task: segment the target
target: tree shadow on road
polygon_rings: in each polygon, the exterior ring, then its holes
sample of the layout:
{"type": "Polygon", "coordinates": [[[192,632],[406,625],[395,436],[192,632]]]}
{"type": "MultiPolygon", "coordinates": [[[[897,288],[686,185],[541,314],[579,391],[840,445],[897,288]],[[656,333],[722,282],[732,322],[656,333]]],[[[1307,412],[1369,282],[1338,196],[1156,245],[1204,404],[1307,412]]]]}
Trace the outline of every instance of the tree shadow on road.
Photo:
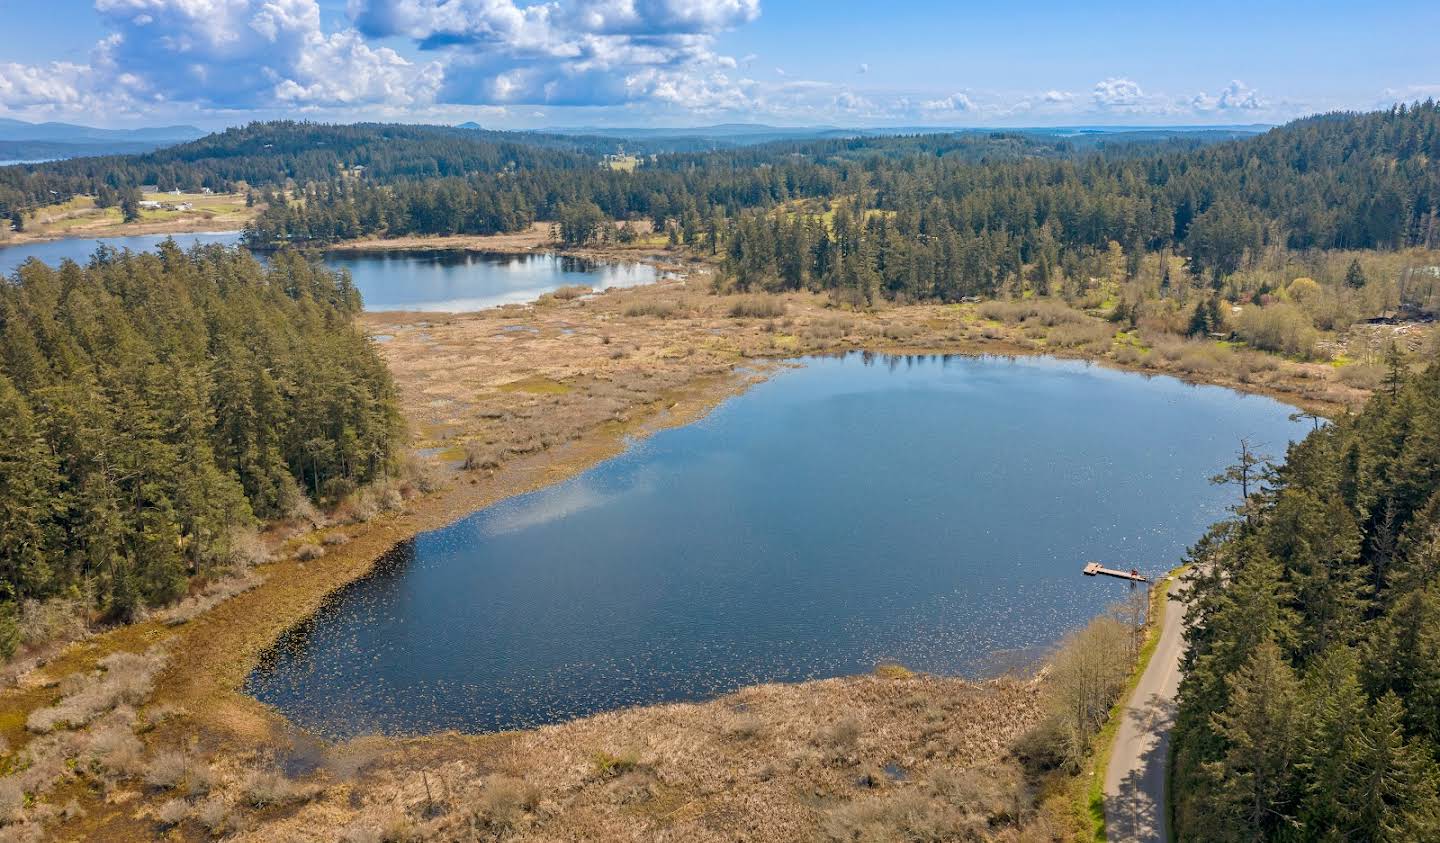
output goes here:
{"type": "Polygon", "coordinates": [[[1117,843],[1165,843],[1166,837],[1163,807],[1169,732],[1175,716],[1175,702],[1153,693],[1148,699],[1128,710],[1126,714],[1132,725],[1141,735],[1140,763],[1121,780],[1118,794],[1105,798],[1106,838],[1117,843]]]}

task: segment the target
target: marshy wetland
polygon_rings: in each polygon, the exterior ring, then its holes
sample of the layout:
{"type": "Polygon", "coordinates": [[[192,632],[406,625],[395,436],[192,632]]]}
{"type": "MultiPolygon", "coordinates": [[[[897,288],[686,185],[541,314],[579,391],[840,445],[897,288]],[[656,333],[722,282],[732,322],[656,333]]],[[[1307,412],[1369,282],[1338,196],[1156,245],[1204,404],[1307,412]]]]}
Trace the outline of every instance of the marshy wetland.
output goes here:
{"type": "MultiPolygon", "coordinates": [[[[263,537],[272,552],[238,581],[220,580],[181,604],[214,605],[177,624],[171,612],[76,643],[5,693],[21,714],[56,700],[55,682],[72,681],[112,651],[159,653],[163,663],[141,720],[76,731],[83,746],[135,730],[160,762],[183,756],[213,788],[183,830],[230,829],[241,839],[353,837],[399,823],[435,839],[466,838],[475,821],[541,839],[644,839],[679,831],[725,840],[763,816],[769,840],[794,840],[829,822],[841,830],[920,812],[943,825],[1054,822],[1056,793],[1033,798],[1015,759],[1017,742],[1047,716],[1046,682],[970,679],[887,667],[890,658],[974,677],[1034,658],[1068,628],[1053,606],[1061,590],[1095,601],[1074,611],[1076,625],[1126,590],[1079,576],[1080,550],[1067,549],[1033,588],[1019,567],[1010,572],[942,550],[897,566],[896,549],[925,551],[921,540],[876,549],[855,586],[871,606],[840,593],[858,558],[836,540],[838,569],[804,569],[780,551],[768,559],[737,558],[726,541],[770,552],[790,536],[723,536],[723,498],[675,485],[696,513],[635,545],[657,554],[695,528],[739,571],[815,577],[828,608],[801,647],[766,650],[755,642],[777,628],[768,617],[749,631],[721,616],[717,629],[667,638],[654,605],[687,569],[604,545],[602,516],[649,517],[667,505],[635,481],[649,464],[687,474],[732,445],[772,483],[729,486],[821,517],[803,529],[845,529],[845,518],[867,501],[959,547],[987,545],[979,513],[1051,511],[1052,477],[1035,482],[1037,450],[1008,451],[1039,491],[1033,500],[982,499],[977,465],[956,465],[976,420],[1029,408],[1042,426],[1072,424],[1073,407],[1110,404],[1108,422],[1132,451],[1101,484],[1129,484],[1135,429],[1159,430],[1146,413],[1169,402],[1268,407],[1261,415],[1294,432],[1271,399],[1187,384],[1162,375],[1199,379],[1327,412],[1364,397],[1324,364],[1259,360],[1247,352],[1158,341],[1137,360],[1121,359],[1127,335],[1077,346],[1058,329],[1077,324],[1101,336],[1100,319],[1054,307],[918,304],[849,311],[822,294],[716,295],[709,266],[628,252],[595,257],[658,262],[656,283],[582,296],[574,290],[471,313],[362,312],[357,320],[394,376],[410,452],[397,477],[326,512],[274,523],[263,537]],[[616,495],[613,503],[508,534],[510,560],[554,524],[599,550],[639,600],[610,589],[599,645],[654,657],[633,688],[615,678],[626,663],[593,659],[586,694],[537,696],[539,662],[515,666],[529,696],[503,713],[467,688],[450,707],[424,686],[450,688],[421,674],[413,718],[397,714],[395,688],[371,689],[384,664],[346,663],[362,707],[347,699],[341,729],[302,709],[317,687],[291,683],[297,700],[268,705],[245,692],[277,641],[295,644],[384,578],[408,588],[412,576],[447,578],[481,563],[445,559],[439,538],[573,491],[579,481],[616,495]],[[901,472],[870,478],[835,474],[886,456],[913,470],[940,503],[917,498],[901,472]],[[1014,408],[965,397],[1010,370],[1016,383],[1070,382],[1053,392],[1001,389],[1014,408]],[[964,575],[963,563],[1009,578],[1015,618],[989,608],[996,582],[964,575]],[[898,632],[937,610],[978,611],[973,631],[937,625],[898,632]],[[792,454],[784,450],[798,418],[833,438],[792,454]],[[720,656],[702,646],[724,632],[742,670],[715,671],[720,656]],[[1151,400],[1117,405],[1092,385],[1112,380],[1151,400]],[[855,400],[865,438],[823,410],[855,400]],[[910,413],[864,423],[864,406],[887,398],[910,413]],[[417,566],[395,565],[397,544],[426,557],[417,566]],[[774,473],[760,462],[766,439],[782,460],[774,473]],[[1094,358],[1160,378],[1091,365],[1067,357],[1094,358]],[[808,489],[818,502],[784,500],[778,492],[808,489]],[[855,491],[852,501],[820,485],[827,478],[855,491]],[[430,732],[463,729],[400,740],[368,734],[430,732]],[[953,655],[922,642],[942,634],[953,655]],[[843,674],[819,681],[747,683],[843,674]],[[497,733],[504,724],[553,724],[497,733]],[[1216,366],[1192,366],[1197,350],[1216,366]]],[[[131,756],[80,776],[107,794],[54,824],[63,839],[142,839],[154,832],[172,791],[130,791],[142,761],[131,756]]],[[[66,768],[49,766],[50,745],[13,720],[3,736],[27,758],[48,807],[66,768]]],[[[1202,478],[1231,459],[1239,431],[1223,422],[1210,459],[1186,477],[1218,513],[1227,497],[1202,478]]],[[[536,570],[587,572],[553,546],[536,570]]],[[[492,604],[518,595],[519,580],[475,590],[492,604]]],[[[736,605],[748,583],[721,581],[715,599],[736,605]]],[[[1172,557],[1196,529],[1188,521],[1170,528],[1172,557]]],[[[704,588],[717,571],[699,567],[689,587],[704,588]]],[[[482,627],[482,640],[508,633],[482,627]]],[[[1194,447],[1179,434],[1167,446],[1194,447]]],[[[1112,546],[1098,556],[1122,562],[1112,546]]]]}

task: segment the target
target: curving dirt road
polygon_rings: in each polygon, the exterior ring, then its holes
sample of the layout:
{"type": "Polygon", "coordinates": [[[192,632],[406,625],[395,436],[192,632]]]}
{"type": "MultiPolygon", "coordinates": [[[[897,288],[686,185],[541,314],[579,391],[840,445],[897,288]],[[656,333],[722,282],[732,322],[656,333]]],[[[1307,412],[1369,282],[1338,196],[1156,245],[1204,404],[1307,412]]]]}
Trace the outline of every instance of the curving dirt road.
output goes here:
{"type": "Polygon", "coordinates": [[[1103,784],[1107,839],[1116,843],[1166,843],[1168,833],[1166,819],[1166,776],[1170,731],[1174,720],[1182,651],[1183,583],[1175,582],[1171,586],[1162,620],[1160,639],[1156,650],[1123,712],[1103,784]]]}

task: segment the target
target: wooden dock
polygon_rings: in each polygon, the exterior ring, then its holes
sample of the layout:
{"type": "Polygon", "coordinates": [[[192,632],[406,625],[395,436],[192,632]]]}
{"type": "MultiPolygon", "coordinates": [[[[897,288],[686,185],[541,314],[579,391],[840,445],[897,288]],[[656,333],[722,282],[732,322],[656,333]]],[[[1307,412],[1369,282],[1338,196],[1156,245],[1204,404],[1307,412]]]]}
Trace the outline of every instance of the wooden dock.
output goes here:
{"type": "Polygon", "coordinates": [[[1099,562],[1091,562],[1086,564],[1083,570],[1084,575],[1089,576],[1103,575],[1128,580],[1134,582],[1149,582],[1149,578],[1132,569],[1131,571],[1124,571],[1103,567],[1099,562]]]}

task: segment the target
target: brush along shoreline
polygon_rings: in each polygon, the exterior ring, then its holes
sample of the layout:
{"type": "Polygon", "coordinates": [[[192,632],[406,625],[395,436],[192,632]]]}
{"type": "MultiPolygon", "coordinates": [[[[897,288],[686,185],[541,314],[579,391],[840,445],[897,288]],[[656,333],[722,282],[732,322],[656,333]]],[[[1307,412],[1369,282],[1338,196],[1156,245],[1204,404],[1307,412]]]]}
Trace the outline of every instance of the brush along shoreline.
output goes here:
{"type": "Polygon", "coordinates": [[[134,728],[146,759],[179,752],[207,772],[206,795],[174,792],[119,773],[67,781],[57,792],[75,797],[82,812],[43,820],[47,830],[65,839],[132,839],[153,834],[159,825],[201,838],[221,812],[228,831],[263,840],[355,827],[355,834],[393,822],[442,839],[482,828],[489,835],[650,839],[660,833],[724,840],[759,817],[777,840],[830,827],[837,836],[912,813],[948,829],[1011,815],[1038,822],[1036,786],[1016,765],[1013,745],[1041,716],[1036,684],[1012,680],[981,684],[893,671],[883,675],[748,689],[708,703],[628,709],[523,733],[363,739],[329,746],[241,691],[245,677],[281,634],[312,615],[335,591],[363,576],[395,543],[455,521],[498,501],[561,481],[621,452],[630,438],[696,419],[795,356],[865,350],[887,353],[1052,354],[1263,393],[1321,413],[1358,402],[1364,394],[1328,376],[1329,366],[1280,360],[1240,370],[1185,371],[1185,348],[1171,358],[1155,347],[1148,365],[1114,359],[1123,341],[1062,346],[983,304],[886,306],[856,313],[818,294],[714,295],[709,265],[690,263],[686,279],[587,295],[548,295],[536,303],[465,314],[366,313],[361,317],[394,373],[420,465],[394,488],[399,503],[373,512],[345,504],[318,523],[275,524],[267,534],[279,559],[255,569],[265,580],[177,625],[154,619],[79,640],[0,697],[0,729],[14,759],[39,738],[23,725],[30,714],[61,699],[68,676],[85,675],[112,652],[144,653],[163,645],[166,661],[138,709],[134,728]]]}

